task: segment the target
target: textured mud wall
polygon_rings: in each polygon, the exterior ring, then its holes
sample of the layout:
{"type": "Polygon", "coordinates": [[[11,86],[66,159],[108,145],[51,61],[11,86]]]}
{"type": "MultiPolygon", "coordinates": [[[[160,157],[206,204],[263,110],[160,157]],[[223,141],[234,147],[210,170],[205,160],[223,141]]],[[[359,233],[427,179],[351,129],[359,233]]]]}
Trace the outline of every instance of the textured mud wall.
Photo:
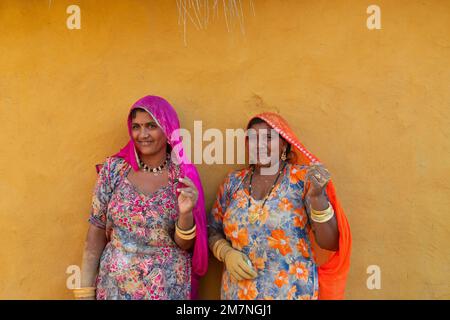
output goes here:
{"type": "MultiPolygon", "coordinates": [[[[203,120],[203,128],[241,128],[252,114],[265,110],[277,111],[287,118],[303,142],[329,167],[350,222],[354,241],[351,272],[349,276],[347,298],[375,299],[386,298],[450,298],[449,270],[450,144],[450,1],[375,1],[381,8],[382,30],[368,30],[366,25],[368,1],[255,1],[255,16],[246,11],[244,37],[237,28],[227,31],[224,20],[220,19],[204,30],[197,30],[188,23],[186,47],[183,40],[183,29],[178,26],[176,1],[53,1],[39,0],[27,1],[3,0],[0,4],[0,138],[0,298],[55,299],[72,298],[65,286],[67,266],[80,263],[95,175],[94,165],[120,148],[127,140],[125,118],[130,104],[145,94],[161,94],[174,104],[185,128],[192,129],[194,120],[203,120]],[[81,7],[81,30],[68,30],[66,9],[72,3],[81,7]],[[381,268],[381,290],[369,290],[366,285],[367,269],[372,264],[381,268]]],[[[231,166],[199,165],[209,209],[218,185],[231,166]]],[[[201,284],[202,298],[218,298],[220,265],[211,259],[210,271],[201,284]]]]}

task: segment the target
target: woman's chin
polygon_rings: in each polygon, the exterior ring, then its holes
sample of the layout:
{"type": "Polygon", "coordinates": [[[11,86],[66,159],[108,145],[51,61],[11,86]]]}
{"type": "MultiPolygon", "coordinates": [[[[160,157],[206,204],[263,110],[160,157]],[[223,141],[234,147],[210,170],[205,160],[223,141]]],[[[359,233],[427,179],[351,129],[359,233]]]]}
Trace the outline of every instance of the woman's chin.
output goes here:
{"type": "Polygon", "coordinates": [[[141,147],[139,148],[138,149],[140,154],[144,156],[149,156],[153,155],[157,153],[155,149],[154,151],[154,148],[150,147],[141,147]]]}
{"type": "Polygon", "coordinates": [[[153,147],[140,147],[142,148],[138,148],[139,153],[144,156],[152,156],[161,154],[162,149],[158,149],[153,147]]]}

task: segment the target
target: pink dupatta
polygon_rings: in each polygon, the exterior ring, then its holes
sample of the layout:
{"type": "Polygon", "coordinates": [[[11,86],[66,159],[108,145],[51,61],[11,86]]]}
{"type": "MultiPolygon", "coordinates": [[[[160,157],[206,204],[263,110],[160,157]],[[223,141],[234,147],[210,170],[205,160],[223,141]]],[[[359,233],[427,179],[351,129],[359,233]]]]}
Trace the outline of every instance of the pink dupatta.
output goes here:
{"type": "Polygon", "coordinates": [[[191,299],[198,299],[199,278],[206,274],[208,266],[208,255],[207,232],[205,209],[204,193],[199,174],[194,165],[189,163],[185,156],[179,133],[180,125],[176,110],[164,99],[157,96],[145,96],[134,103],[130,110],[127,122],[130,141],[117,153],[113,156],[123,158],[136,172],[139,168],[138,162],[136,157],[137,153],[134,142],[132,138],[131,117],[131,111],[137,108],[143,109],[150,113],[165,134],[169,144],[176,152],[172,151],[172,160],[179,164],[181,177],[187,177],[191,179],[197,187],[199,195],[197,203],[193,210],[193,215],[197,228],[192,260],[191,285],[191,299]]]}

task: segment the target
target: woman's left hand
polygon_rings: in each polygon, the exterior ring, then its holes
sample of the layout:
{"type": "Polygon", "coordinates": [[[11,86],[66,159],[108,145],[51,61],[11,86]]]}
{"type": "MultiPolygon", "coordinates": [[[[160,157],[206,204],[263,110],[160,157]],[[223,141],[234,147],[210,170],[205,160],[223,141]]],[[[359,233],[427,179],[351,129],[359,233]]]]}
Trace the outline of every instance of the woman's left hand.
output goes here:
{"type": "Polygon", "coordinates": [[[328,183],[331,177],[329,171],[320,163],[317,162],[310,165],[306,174],[305,179],[306,182],[310,181],[309,189],[306,196],[312,197],[316,197],[325,194],[325,190],[328,183]]]}
{"type": "Polygon", "coordinates": [[[198,196],[198,191],[194,183],[189,178],[185,177],[186,178],[179,178],[180,182],[188,187],[176,189],[180,193],[178,197],[178,203],[180,215],[186,215],[191,213],[193,209],[197,202],[198,196]]]}

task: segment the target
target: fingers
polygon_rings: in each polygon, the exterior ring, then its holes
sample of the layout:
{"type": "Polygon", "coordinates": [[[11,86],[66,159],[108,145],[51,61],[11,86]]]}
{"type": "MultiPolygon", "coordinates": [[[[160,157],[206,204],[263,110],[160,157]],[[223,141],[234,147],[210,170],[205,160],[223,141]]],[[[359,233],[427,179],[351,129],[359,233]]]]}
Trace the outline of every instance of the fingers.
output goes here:
{"type": "Polygon", "coordinates": [[[187,188],[180,188],[176,190],[181,193],[184,196],[190,198],[194,200],[196,200],[198,195],[196,191],[189,187],[187,188]]]}
{"type": "Polygon", "coordinates": [[[309,169],[305,176],[305,181],[309,181],[313,184],[317,186],[321,185],[320,184],[318,178],[315,173],[316,173],[314,169],[311,169],[310,171],[309,169]]]}
{"type": "Polygon", "coordinates": [[[322,164],[318,162],[313,162],[310,166],[308,170],[309,171],[314,171],[318,173],[319,173],[325,177],[330,177],[330,174],[327,168],[322,164]]]}
{"type": "Polygon", "coordinates": [[[237,281],[240,281],[244,279],[239,275],[240,274],[235,271],[237,270],[229,270],[229,273],[232,278],[237,281]]]}
{"type": "Polygon", "coordinates": [[[253,277],[249,274],[246,272],[245,272],[241,266],[239,266],[236,268],[236,272],[241,278],[243,280],[253,279],[255,277],[253,277]]]}
{"type": "Polygon", "coordinates": [[[254,279],[256,276],[257,275],[256,272],[250,273],[246,272],[241,266],[242,265],[237,265],[231,270],[229,270],[231,276],[233,276],[237,281],[254,279]]]}
{"type": "Polygon", "coordinates": [[[189,188],[178,188],[177,190],[178,192],[183,193],[189,195],[195,195],[196,193],[193,189],[189,188]]]}
{"type": "Polygon", "coordinates": [[[256,271],[245,262],[244,258],[241,262],[240,260],[239,267],[240,267],[242,271],[241,275],[246,279],[254,279],[257,275],[256,271]]]}
{"type": "Polygon", "coordinates": [[[254,279],[257,275],[257,273],[247,261],[249,261],[246,255],[239,251],[234,249],[229,251],[225,255],[224,260],[227,270],[232,278],[238,281],[243,280],[247,280],[254,279]]]}
{"type": "Polygon", "coordinates": [[[246,280],[250,280],[256,278],[256,271],[254,276],[247,273],[242,269],[238,267],[238,268],[232,270],[228,270],[231,277],[237,281],[246,280]]]}
{"type": "Polygon", "coordinates": [[[236,280],[247,280],[254,279],[257,275],[256,271],[251,267],[248,265],[246,256],[242,254],[237,262],[238,263],[233,264],[232,268],[229,268],[232,270],[229,270],[231,275],[233,275],[236,280]]]}
{"type": "Polygon", "coordinates": [[[317,171],[325,178],[323,179],[329,180],[330,176],[331,176],[327,168],[326,168],[322,165],[321,165],[317,167],[317,171]]]}
{"type": "Polygon", "coordinates": [[[197,199],[198,195],[198,191],[195,185],[192,181],[192,180],[186,177],[184,178],[179,178],[178,180],[182,183],[188,187],[184,188],[181,188],[177,189],[177,191],[182,193],[182,194],[195,200],[197,199]]]}
{"type": "Polygon", "coordinates": [[[316,163],[312,165],[311,165],[307,172],[305,176],[305,180],[310,181],[314,184],[321,187],[325,185],[330,179],[330,173],[322,164],[316,163]]]}
{"type": "Polygon", "coordinates": [[[196,190],[197,190],[196,186],[195,185],[190,178],[186,177],[182,178],[179,178],[178,180],[187,186],[192,188],[196,190]]]}

